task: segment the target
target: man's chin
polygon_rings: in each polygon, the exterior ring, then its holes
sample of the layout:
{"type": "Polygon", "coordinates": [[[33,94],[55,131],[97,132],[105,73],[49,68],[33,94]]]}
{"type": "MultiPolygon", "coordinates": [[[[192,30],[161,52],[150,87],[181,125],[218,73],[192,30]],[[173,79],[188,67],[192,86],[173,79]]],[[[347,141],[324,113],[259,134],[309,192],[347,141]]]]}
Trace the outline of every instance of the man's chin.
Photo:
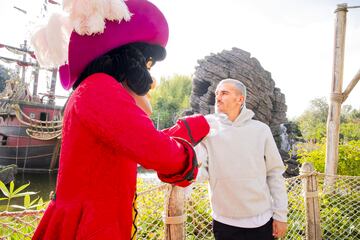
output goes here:
{"type": "Polygon", "coordinates": [[[215,107],[215,113],[219,114],[223,114],[224,113],[221,108],[222,107],[219,108],[216,104],[215,107]]]}

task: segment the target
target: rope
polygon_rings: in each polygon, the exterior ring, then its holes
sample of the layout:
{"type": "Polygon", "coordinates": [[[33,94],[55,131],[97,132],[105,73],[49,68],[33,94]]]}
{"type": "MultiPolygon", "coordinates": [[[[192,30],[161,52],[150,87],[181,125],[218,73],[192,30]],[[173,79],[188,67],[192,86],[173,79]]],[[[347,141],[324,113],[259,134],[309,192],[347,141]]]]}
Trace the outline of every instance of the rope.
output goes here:
{"type": "MultiPolygon", "coordinates": [[[[19,139],[21,138],[17,138],[16,153],[16,159],[15,157],[16,161],[16,165],[18,165],[18,161],[19,147],[19,139]]],[[[18,125],[18,135],[20,135],[20,125],[18,125]]]]}
{"type": "MultiPolygon", "coordinates": [[[[43,154],[31,156],[27,157],[27,159],[37,158],[38,157],[43,157],[50,156],[53,154],[51,153],[49,154],[43,154]]],[[[19,160],[21,159],[25,159],[25,157],[21,157],[17,156],[15,157],[1,156],[0,154],[0,158],[11,159],[19,160]]]]}
{"type": "Polygon", "coordinates": [[[7,212],[9,211],[0,212],[0,217],[11,217],[15,216],[16,217],[29,216],[34,215],[38,215],[45,212],[45,210],[24,210],[26,211],[16,212],[7,212]]]}
{"type": "Polygon", "coordinates": [[[316,173],[320,176],[329,177],[340,178],[338,177],[344,178],[342,177],[353,179],[359,179],[359,176],[355,176],[341,175],[334,175],[322,173],[316,173]]]}
{"type": "Polygon", "coordinates": [[[318,193],[319,195],[318,191],[310,191],[312,192],[308,191],[310,192],[304,192],[304,196],[307,198],[314,198],[319,197],[318,193]]]}
{"type": "Polygon", "coordinates": [[[26,146],[25,156],[23,168],[26,168],[27,158],[28,160],[29,147],[31,144],[31,142],[32,138],[28,138],[28,142],[26,146]]]}
{"type": "Polygon", "coordinates": [[[331,93],[330,96],[331,101],[334,101],[338,103],[342,103],[344,98],[343,94],[341,93],[331,93]]]}
{"type": "Polygon", "coordinates": [[[309,173],[303,172],[300,170],[301,175],[289,178],[286,179],[292,180],[290,179],[302,178],[312,176],[316,176],[333,177],[335,178],[342,177],[357,179],[359,178],[359,176],[355,176],[341,175],[335,175],[323,173],[320,173],[316,171],[315,170],[309,173]]]}
{"type": "Polygon", "coordinates": [[[165,224],[172,224],[170,225],[177,224],[181,224],[185,222],[186,218],[186,214],[179,216],[173,216],[171,217],[167,216],[163,216],[163,220],[165,224]]]}
{"type": "Polygon", "coordinates": [[[314,170],[315,171],[309,172],[304,172],[300,170],[300,175],[297,177],[302,178],[306,178],[312,176],[317,176],[318,174],[318,172],[314,170]]]}

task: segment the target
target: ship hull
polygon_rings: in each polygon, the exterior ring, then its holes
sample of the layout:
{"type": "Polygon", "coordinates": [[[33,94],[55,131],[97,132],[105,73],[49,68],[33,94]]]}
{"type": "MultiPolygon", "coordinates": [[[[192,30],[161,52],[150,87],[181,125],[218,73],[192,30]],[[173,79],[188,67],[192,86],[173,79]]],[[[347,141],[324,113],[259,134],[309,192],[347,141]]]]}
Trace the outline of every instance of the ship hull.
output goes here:
{"type": "MultiPolygon", "coordinates": [[[[5,166],[13,164],[16,164],[19,171],[53,171],[58,169],[58,158],[60,139],[42,140],[32,138],[27,133],[28,126],[21,123],[12,111],[7,114],[2,114],[0,121],[0,165],[5,166]]],[[[58,113],[60,113],[61,108],[53,106],[35,104],[18,103],[22,110],[25,114],[32,115],[36,120],[41,115],[47,114],[50,120],[58,113]]]]}
{"type": "Polygon", "coordinates": [[[7,166],[7,165],[16,164],[19,170],[28,171],[32,170],[35,171],[49,171],[58,169],[57,159],[53,159],[54,151],[56,144],[49,144],[47,145],[43,145],[35,146],[31,145],[20,147],[0,147],[0,165],[7,166]]]}

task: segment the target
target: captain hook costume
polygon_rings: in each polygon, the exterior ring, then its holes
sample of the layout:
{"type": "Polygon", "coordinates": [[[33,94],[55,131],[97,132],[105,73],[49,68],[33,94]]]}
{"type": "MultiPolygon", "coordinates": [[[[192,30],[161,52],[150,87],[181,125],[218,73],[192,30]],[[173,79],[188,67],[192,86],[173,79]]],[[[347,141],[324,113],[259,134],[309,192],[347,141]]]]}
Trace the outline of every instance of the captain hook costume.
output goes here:
{"type": "Polygon", "coordinates": [[[151,111],[146,95],[153,81],[148,70],[155,62],[163,60],[166,54],[165,47],[168,40],[168,24],[162,12],[150,2],[145,0],[129,0],[125,2],[118,0],[64,0],[63,7],[70,16],[55,14],[50,18],[49,23],[34,34],[32,41],[38,61],[44,67],[59,67],[61,83],[65,89],[74,89],[65,107],[64,115],[59,169],[55,196],[50,203],[32,239],[133,239],[132,228],[133,224],[132,207],[136,190],[137,163],[148,169],[154,169],[162,181],[181,186],[188,186],[197,175],[197,162],[193,147],[197,143],[208,133],[209,127],[204,117],[199,114],[179,120],[175,126],[162,131],[157,131],[148,115],[151,111]]]}

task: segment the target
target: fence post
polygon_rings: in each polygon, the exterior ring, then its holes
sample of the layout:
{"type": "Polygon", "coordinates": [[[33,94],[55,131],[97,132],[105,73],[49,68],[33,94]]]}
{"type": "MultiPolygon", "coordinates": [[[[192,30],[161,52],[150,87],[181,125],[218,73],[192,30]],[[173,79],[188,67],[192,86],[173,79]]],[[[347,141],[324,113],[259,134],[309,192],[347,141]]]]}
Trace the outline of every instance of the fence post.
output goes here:
{"type": "Polygon", "coordinates": [[[171,186],[170,190],[169,195],[168,203],[166,203],[165,210],[165,215],[164,219],[165,227],[165,240],[185,240],[185,224],[184,224],[186,217],[184,214],[185,196],[183,188],[176,186],[171,186]]]}
{"type": "Polygon", "coordinates": [[[318,186],[316,174],[314,174],[314,166],[310,163],[304,163],[300,169],[300,173],[302,177],[304,197],[306,217],[306,240],[321,240],[320,214],[319,199],[318,190],[318,186]]]}
{"type": "MultiPolygon", "coordinates": [[[[336,11],[335,37],[334,44],[334,54],[333,67],[332,82],[330,100],[327,122],[326,147],[326,158],[325,171],[326,175],[336,175],[338,166],[339,154],[339,142],[340,120],[341,108],[343,100],[342,90],[343,80],[343,70],[344,64],[345,44],[346,22],[347,10],[347,3],[342,4],[338,4],[336,11]]],[[[332,190],[334,183],[334,178],[325,178],[325,182],[324,184],[326,188],[332,190]]]]}

